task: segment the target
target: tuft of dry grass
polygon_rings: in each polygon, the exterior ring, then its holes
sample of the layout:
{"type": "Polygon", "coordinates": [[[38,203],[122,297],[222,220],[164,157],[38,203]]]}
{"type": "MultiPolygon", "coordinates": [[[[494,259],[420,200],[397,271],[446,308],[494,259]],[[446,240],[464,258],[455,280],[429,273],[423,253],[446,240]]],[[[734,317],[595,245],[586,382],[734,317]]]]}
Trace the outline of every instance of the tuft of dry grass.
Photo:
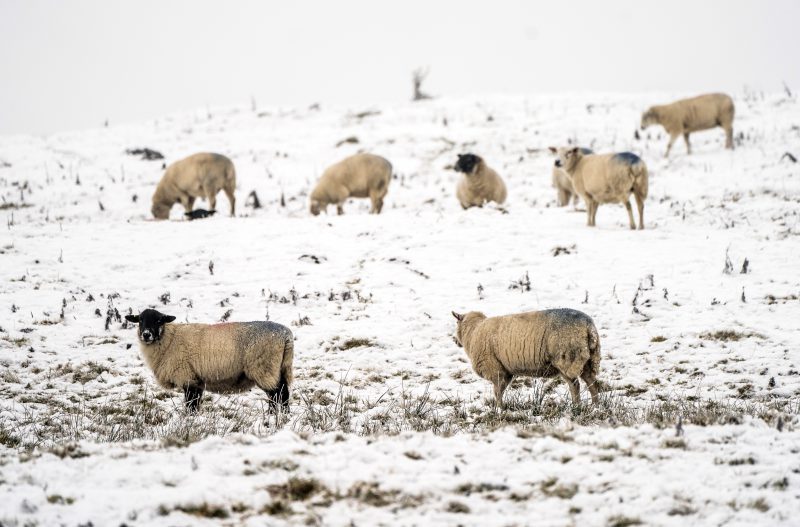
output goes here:
{"type": "Polygon", "coordinates": [[[367,338],[351,338],[344,341],[338,345],[338,349],[344,351],[359,347],[370,347],[375,345],[375,342],[367,338]]]}
{"type": "Polygon", "coordinates": [[[638,518],[629,517],[622,515],[617,515],[609,518],[607,524],[608,527],[627,527],[637,525],[642,525],[642,521],[638,518]]]}
{"type": "Polygon", "coordinates": [[[763,339],[763,335],[754,332],[746,333],[733,330],[715,330],[717,331],[701,333],[700,338],[707,340],[713,340],[725,342],[734,341],[738,341],[747,338],[751,338],[753,337],[763,339]]]}
{"type": "MultiPolygon", "coordinates": [[[[603,392],[598,405],[584,403],[574,406],[568,398],[547,393],[545,384],[538,380],[530,387],[506,392],[504,409],[495,408],[490,398],[477,402],[446,394],[432,392],[428,386],[420,390],[402,390],[398,393],[387,392],[377,398],[361,397],[340,381],[338,391],[298,388],[293,391],[291,414],[271,414],[266,401],[252,401],[242,396],[207,397],[197,414],[185,412],[180,393],[160,390],[153,391],[145,384],[130,384],[131,392],[104,397],[74,392],[67,400],[47,394],[26,393],[19,396],[16,411],[0,414],[0,444],[23,450],[59,448],[82,441],[121,442],[141,439],[160,441],[164,446],[183,447],[207,437],[243,433],[266,437],[284,426],[301,434],[327,432],[356,434],[361,436],[394,435],[408,431],[427,431],[441,435],[488,432],[507,426],[518,427],[518,433],[526,437],[558,434],[558,427],[565,419],[579,426],[634,426],[647,423],[661,429],[674,427],[677,422],[702,426],[740,423],[749,417],[763,420],[774,427],[779,419],[784,426],[795,426],[800,409],[800,400],[752,396],[748,399],[703,400],[694,396],[663,398],[647,401],[625,395],[623,389],[603,392]]],[[[54,368],[53,375],[72,375],[80,369],[67,364],[54,368]]],[[[669,440],[668,448],[684,448],[679,440],[669,440]]],[[[408,457],[414,460],[419,453],[409,452],[408,457]]]]}

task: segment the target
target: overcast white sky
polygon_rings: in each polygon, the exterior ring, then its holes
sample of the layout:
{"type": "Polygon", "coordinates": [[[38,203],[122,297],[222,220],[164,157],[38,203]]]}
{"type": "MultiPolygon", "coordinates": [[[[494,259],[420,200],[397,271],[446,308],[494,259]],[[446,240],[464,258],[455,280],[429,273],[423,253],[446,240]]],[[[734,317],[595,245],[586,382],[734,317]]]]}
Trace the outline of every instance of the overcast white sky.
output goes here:
{"type": "Polygon", "coordinates": [[[784,82],[800,92],[800,30],[800,0],[675,0],[535,1],[531,0],[455,1],[415,0],[252,1],[82,0],[0,0],[0,133],[44,133],[99,125],[107,118],[113,123],[146,119],[177,111],[223,104],[248,104],[252,95],[260,106],[303,105],[315,102],[359,105],[406,100],[411,94],[410,71],[421,65],[431,67],[425,90],[440,95],[577,91],[671,91],[689,94],[711,90],[741,91],[744,86],[777,92],[784,82]]]}

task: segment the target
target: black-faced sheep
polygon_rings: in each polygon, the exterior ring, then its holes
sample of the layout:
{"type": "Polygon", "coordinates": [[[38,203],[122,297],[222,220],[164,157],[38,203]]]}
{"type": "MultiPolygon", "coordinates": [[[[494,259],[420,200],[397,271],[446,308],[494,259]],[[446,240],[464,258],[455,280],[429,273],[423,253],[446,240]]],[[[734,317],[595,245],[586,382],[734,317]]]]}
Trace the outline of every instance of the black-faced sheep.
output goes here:
{"type": "Polygon", "coordinates": [[[480,207],[491,200],[498,204],[504,203],[507,195],[506,187],[503,181],[497,173],[487,165],[483,159],[475,154],[458,154],[458,159],[454,167],[456,171],[465,174],[459,180],[456,191],[457,198],[464,209],[475,206],[480,207]]]}
{"type": "Polygon", "coordinates": [[[379,214],[383,206],[383,200],[388,191],[388,187],[392,176],[392,164],[384,158],[373,154],[362,153],[351,156],[327,168],[322,175],[310,196],[310,212],[315,216],[332,204],[336,205],[338,214],[343,214],[343,204],[349,197],[358,198],[371,198],[371,208],[370,213],[379,214]]]}
{"type": "Polygon", "coordinates": [[[578,147],[558,149],[557,166],[564,169],[570,178],[574,189],[583,198],[587,208],[587,226],[596,226],[596,215],[599,204],[610,203],[619,203],[624,204],[628,213],[631,230],[637,228],[629,198],[632,193],[635,197],[639,214],[639,230],[644,228],[643,219],[644,201],[648,193],[648,171],[645,162],[634,154],[627,152],[599,155],[584,155],[578,147]]]}
{"type": "Polygon", "coordinates": [[[187,410],[196,411],[205,390],[217,393],[238,393],[257,386],[268,394],[271,407],[276,411],[279,405],[288,411],[289,389],[293,379],[293,335],[287,327],[271,322],[253,322],[208,324],[171,324],[176,318],[152,309],[146,309],[138,315],[127,315],[126,320],[137,324],[141,351],[147,364],[153,372],[158,383],[166,389],[183,389],[187,410]]]}
{"type": "Polygon", "coordinates": [[[725,148],[734,149],[732,124],[734,119],[735,109],[733,101],[730,96],[720,93],[714,93],[681,100],[666,105],[652,106],[642,115],[641,126],[643,130],[653,124],[661,124],[670,136],[665,156],[669,155],[672,145],[679,136],[683,135],[688,153],[691,153],[689,138],[691,132],[710,129],[718,126],[724,129],[726,136],[725,148]]]}
{"type": "Polygon", "coordinates": [[[204,198],[208,200],[210,210],[215,210],[217,193],[221,190],[225,192],[230,204],[230,213],[233,217],[235,210],[235,197],[236,175],[233,163],[230,159],[220,154],[208,153],[198,153],[178,161],[168,166],[153,196],[151,212],[156,219],[168,219],[170,210],[174,204],[179,203],[185,208],[185,212],[190,213],[196,198],[204,198]]]}
{"type": "MultiPolygon", "coordinates": [[[[568,205],[572,199],[574,205],[577,206],[579,196],[573,187],[569,175],[559,165],[556,159],[552,171],[552,185],[557,191],[557,200],[558,206],[562,207],[568,205]]],[[[582,147],[580,150],[585,156],[594,153],[591,149],[582,147]]],[[[548,147],[553,154],[557,153],[557,147],[548,147]]]]}
{"type": "Polygon", "coordinates": [[[482,312],[452,313],[457,320],[456,343],[464,348],[476,373],[481,377],[494,383],[495,405],[502,405],[503,392],[515,376],[552,377],[559,375],[568,383],[574,405],[580,403],[579,378],[585,382],[595,404],[599,393],[596,384],[600,360],[600,345],[598,332],[591,318],[582,312],[571,309],[552,309],[487,318],[482,312]]]}

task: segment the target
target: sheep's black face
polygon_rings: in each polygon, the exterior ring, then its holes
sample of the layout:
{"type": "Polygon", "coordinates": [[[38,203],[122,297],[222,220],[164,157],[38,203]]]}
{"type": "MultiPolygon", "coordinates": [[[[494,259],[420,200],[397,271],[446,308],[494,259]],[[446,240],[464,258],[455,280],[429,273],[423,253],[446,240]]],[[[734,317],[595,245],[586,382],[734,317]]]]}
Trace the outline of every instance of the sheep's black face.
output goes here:
{"type": "Polygon", "coordinates": [[[476,166],[480,163],[481,159],[479,156],[469,153],[465,154],[458,154],[458,160],[454,167],[457,172],[461,172],[465,174],[472,174],[476,166]]]}
{"type": "Polygon", "coordinates": [[[163,314],[153,309],[146,309],[138,315],[126,315],[126,320],[139,324],[138,334],[141,341],[146,344],[151,344],[159,340],[163,334],[164,325],[174,321],[176,317],[163,314]]]}

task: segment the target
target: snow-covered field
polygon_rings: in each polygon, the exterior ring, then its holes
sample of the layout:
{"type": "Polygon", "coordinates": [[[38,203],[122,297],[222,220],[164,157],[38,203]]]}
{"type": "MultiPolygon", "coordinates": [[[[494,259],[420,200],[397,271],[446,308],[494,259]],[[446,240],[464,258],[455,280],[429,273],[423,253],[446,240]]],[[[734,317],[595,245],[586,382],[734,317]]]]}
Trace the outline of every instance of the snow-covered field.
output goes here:
{"type": "MultiPolygon", "coordinates": [[[[691,157],[680,142],[665,161],[666,138],[659,128],[634,135],[642,109],[676,95],[587,95],[453,99],[360,108],[219,108],[138,124],[38,137],[0,137],[0,525],[143,525],[250,524],[587,525],[796,524],[800,506],[800,168],[782,154],[800,155],[800,104],[785,94],[735,94],[737,149],[726,152],[721,129],[694,134],[691,157]],[[290,326],[296,337],[292,412],[277,426],[258,390],[238,396],[206,395],[199,415],[185,415],[180,394],[157,388],[139,353],[135,331],[118,317],[150,306],[178,317],[178,321],[271,320],[290,326]],[[492,408],[490,384],[474,375],[463,351],[454,344],[452,310],[501,314],[552,307],[575,307],[593,316],[602,338],[601,378],[607,386],[601,406],[570,408],[564,385],[518,378],[506,394],[508,409],[492,408]],[[596,228],[585,227],[585,213],[556,207],[548,146],[570,142],[603,151],[630,150],[646,159],[651,176],[644,231],[629,231],[622,206],[601,205],[596,228]],[[157,149],[171,162],[197,151],[217,151],[234,159],[238,174],[238,216],[184,222],[178,206],[168,222],[149,221],[150,197],[163,172],[161,161],[146,161],[124,152],[137,146],[157,149]],[[308,214],[307,193],[325,166],[362,149],[386,156],[396,169],[382,215],[369,215],[367,200],[349,201],[344,216],[308,214]],[[503,207],[462,210],[454,197],[456,153],[477,152],[506,180],[510,197],[503,207]],[[244,206],[254,189],[264,208],[244,206]]],[[[222,193],[217,208],[228,211],[222,193]]]]}

